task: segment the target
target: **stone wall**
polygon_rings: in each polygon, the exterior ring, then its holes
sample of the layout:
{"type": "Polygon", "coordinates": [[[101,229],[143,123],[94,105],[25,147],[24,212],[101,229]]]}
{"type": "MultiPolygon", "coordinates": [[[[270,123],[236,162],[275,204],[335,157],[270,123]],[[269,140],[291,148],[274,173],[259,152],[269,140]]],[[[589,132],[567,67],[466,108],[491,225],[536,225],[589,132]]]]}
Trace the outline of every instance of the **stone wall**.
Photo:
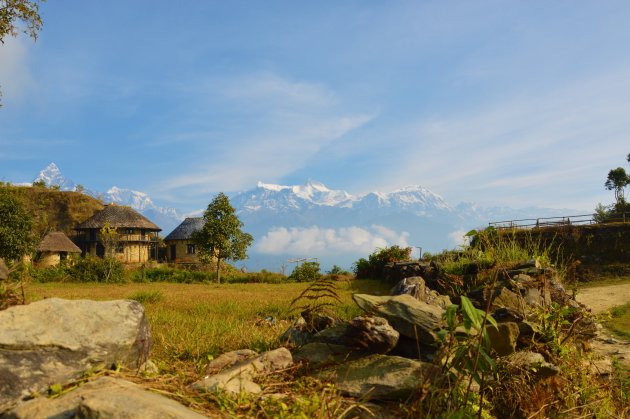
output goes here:
{"type": "Polygon", "coordinates": [[[553,227],[525,230],[516,230],[516,240],[531,244],[539,244],[554,249],[554,255],[558,255],[566,259],[578,259],[585,263],[630,263],[630,223],[611,223],[607,224],[580,225],[553,227]]]}

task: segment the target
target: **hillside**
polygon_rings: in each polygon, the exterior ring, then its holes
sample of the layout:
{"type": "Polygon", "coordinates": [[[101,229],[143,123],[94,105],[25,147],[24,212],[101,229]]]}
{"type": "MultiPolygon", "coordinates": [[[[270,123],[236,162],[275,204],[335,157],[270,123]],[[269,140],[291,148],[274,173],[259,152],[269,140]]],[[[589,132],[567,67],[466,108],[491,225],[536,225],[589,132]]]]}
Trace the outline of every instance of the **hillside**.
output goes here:
{"type": "Polygon", "coordinates": [[[72,236],[74,226],[90,217],[97,211],[103,208],[102,202],[90,196],[77,192],[55,190],[42,187],[9,186],[5,185],[1,187],[18,199],[26,210],[33,214],[35,233],[41,238],[47,231],[62,231],[72,236]]]}

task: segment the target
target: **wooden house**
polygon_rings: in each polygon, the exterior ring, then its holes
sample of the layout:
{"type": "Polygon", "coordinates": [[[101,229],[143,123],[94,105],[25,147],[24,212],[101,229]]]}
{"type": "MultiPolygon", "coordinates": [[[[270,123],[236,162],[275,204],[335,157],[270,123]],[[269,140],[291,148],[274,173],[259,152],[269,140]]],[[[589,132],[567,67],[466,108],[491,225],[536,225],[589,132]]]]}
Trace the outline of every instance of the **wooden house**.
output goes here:
{"type": "Polygon", "coordinates": [[[164,240],[167,247],[166,257],[168,262],[173,263],[197,263],[199,262],[195,243],[192,240],[193,233],[202,229],[204,224],[204,219],[200,217],[187,218],[168,235],[164,240]]]}
{"type": "Polygon", "coordinates": [[[109,203],[105,208],[77,226],[77,242],[84,255],[90,255],[102,257],[113,257],[125,263],[141,263],[157,259],[158,251],[158,234],[161,229],[151,221],[128,206],[121,206],[109,203]],[[114,234],[103,234],[103,230],[106,226],[114,230],[114,234]]]}
{"type": "Polygon", "coordinates": [[[37,248],[37,266],[44,267],[56,266],[72,257],[72,255],[77,255],[81,253],[81,249],[75,244],[62,232],[49,232],[41,242],[37,248]]]}

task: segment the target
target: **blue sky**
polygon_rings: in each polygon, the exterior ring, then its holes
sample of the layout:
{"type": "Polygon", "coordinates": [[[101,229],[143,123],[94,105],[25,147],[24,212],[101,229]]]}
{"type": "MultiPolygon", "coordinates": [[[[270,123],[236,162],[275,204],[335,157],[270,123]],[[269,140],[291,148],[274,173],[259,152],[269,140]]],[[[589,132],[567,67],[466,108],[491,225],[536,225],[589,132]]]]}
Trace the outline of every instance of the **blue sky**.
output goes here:
{"type": "Polygon", "coordinates": [[[27,181],[53,160],[66,176],[96,191],[115,185],[147,192],[157,201],[186,211],[205,207],[214,193],[249,189],[259,181],[297,185],[311,178],[355,194],[376,190],[387,191],[412,183],[428,187],[454,204],[460,201],[517,206],[541,206],[591,211],[598,202],[611,203],[614,195],[603,187],[608,169],[626,165],[625,157],[630,151],[630,6],[627,1],[264,1],[84,1],[56,0],[41,5],[44,27],[36,44],[26,37],[8,38],[0,48],[0,83],[3,93],[0,115],[0,180],[27,181]]]}

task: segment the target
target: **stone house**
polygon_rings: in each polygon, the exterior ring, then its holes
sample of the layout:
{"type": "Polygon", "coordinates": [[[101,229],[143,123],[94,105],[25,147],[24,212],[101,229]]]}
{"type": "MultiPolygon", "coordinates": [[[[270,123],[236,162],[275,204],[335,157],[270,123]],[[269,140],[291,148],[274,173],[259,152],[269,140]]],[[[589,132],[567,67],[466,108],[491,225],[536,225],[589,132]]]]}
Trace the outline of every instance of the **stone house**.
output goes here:
{"type": "Polygon", "coordinates": [[[199,263],[196,246],[191,239],[193,233],[202,229],[204,224],[204,219],[200,217],[187,218],[168,235],[163,239],[167,248],[166,257],[168,262],[173,263],[199,263]]]}
{"type": "Polygon", "coordinates": [[[101,257],[109,256],[117,259],[124,263],[142,263],[151,260],[157,260],[158,250],[158,233],[162,230],[151,221],[128,206],[109,204],[102,210],[96,213],[92,217],[75,227],[77,233],[76,240],[83,254],[101,257]],[[115,234],[109,235],[102,234],[103,227],[115,228],[115,234]]]}
{"type": "Polygon", "coordinates": [[[40,243],[37,249],[38,254],[36,258],[36,263],[38,267],[45,267],[56,266],[66,260],[71,259],[73,255],[77,255],[81,253],[81,249],[75,244],[62,232],[49,232],[40,243]]]}

